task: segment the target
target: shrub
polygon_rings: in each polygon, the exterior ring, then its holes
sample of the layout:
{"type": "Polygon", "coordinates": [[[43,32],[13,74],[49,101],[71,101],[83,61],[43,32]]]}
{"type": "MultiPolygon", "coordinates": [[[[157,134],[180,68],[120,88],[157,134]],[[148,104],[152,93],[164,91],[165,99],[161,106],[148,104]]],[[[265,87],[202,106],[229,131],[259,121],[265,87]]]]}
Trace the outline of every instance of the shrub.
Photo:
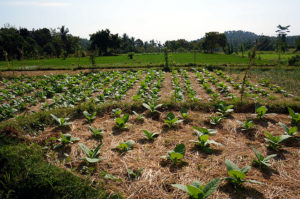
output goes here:
{"type": "Polygon", "coordinates": [[[289,66],[300,66],[300,56],[298,55],[294,55],[296,56],[292,56],[292,57],[288,59],[288,62],[289,66]]]}

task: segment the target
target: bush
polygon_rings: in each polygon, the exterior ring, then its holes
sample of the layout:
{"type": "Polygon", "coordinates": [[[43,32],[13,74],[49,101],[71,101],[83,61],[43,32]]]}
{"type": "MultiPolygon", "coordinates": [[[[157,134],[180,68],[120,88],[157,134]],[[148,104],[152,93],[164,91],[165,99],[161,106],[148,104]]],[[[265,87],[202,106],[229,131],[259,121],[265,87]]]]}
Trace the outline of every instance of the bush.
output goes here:
{"type": "Polygon", "coordinates": [[[288,62],[289,66],[300,66],[300,55],[294,55],[296,56],[292,56],[292,57],[288,59],[288,62]]]}
{"type": "Polygon", "coordinates": [[[131,59],[133,59],[134,53],[135,52],[129,52],[128,54],[128,58],[131,59]]]}

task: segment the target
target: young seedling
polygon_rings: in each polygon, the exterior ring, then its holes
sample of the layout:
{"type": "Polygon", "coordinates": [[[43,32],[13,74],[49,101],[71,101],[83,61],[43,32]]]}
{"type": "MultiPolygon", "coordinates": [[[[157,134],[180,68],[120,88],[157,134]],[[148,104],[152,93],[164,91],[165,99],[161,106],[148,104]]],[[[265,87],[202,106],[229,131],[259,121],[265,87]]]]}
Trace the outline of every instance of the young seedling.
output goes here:
{"type": "Polygon", "coordinates": [[[300,123],[300,113],[295,113],[294,110],[289,107],[288,106],[289,115],[291,118],[291,124],[294,125],[299,125],[300,123]]]}
{"type": "Polygon", "coordinates": [[[201,135],[199,136],[204,135],[213,135],[217,134],[218,131],[215,129],[208,129],[204,127],[200,128],[195,126],[193,128],[195,132],[198,136],[201,135]]]}
{"type": "Polygon", "coordinates": [[[122,129],[128,128],[128,125],[125,124],[128,122],[129,118],[129,113],[126,114],[122,117],[121,118],[117,118],[115,119],[116,125],[117,128],[122,129]]]}
{"type": "Polygon", "coordinates": [[[72,123],[67,121],[69,121],[69,118],[59,118],[52,114],[50,114],[53,119],[58,123],[59,127],[63,127],[68,126],[72,124],[72,123]]]}
{"type": "Polygon", "coordinates": [[[226,159],[225,158],[225,163],[228,174],[231,177],[228,177],[224,178],[236,188],[240,188],[244,182],[247,182],[259,184],[264,184],[255,180],[245,180],[247,172],[249,171],[251,167],[250,166],[246,166],[241,169],[231,161],[226,159]]]}
{"type": "Polygon", "coordinates": [[[128,177],[130,180],[134,180],[141,176],[142,172],[144,169],[145,168],[141,168],[137,170],[135,170],[127,169],[127,173],[128,177]]]}
{"type": "Polygon", "coordinates": [[[186,108],[182,107],[181,111],[180,112],[182,117],[185,121],[189,119],[189,115],[186,108]]]}
{"type": "Polygon", "coordinates": [[[102,128],[98,129],[95,129],[91,126],[89,126],[89,130],[91,131],[93,137],[98,138],[102,138],[103,136],[103,129],[102,128]]]}
{"type": "Polygon", "coordinates": [[[280,122],[279,121],[279,125],[284,129],[285,133],[286,134],[292,137],[296,135],[296,134],[300,132],[298,132],[298,127],[294,126],[294,127],[289,128],[284,124],[280,122]]]}
{"type": "Polygon", "coordinates": [[[60,138],[58,140],[60,143],[55,146],[54,145],[54,149],[56,149],[66,146],[67,144],[71,144],[75,142],[81,140],[78,138],[74,138],[69,134],[60,134],[60,138]]]}
{"type": "Polygon", "coordinates": [[[133,111],[134,115],[135,114],[137,121],[143,121],[144,119],[145,118],[141,115],[143,114],[138,114],[137,112],[133,111]]]}
{"type": "Polygon", "coordinates": [[[171,185],[174,187],[186,192],[189,196],[192,199],[205,199],[211,195],[213,194],[213,193],[218,187],[220,183],[220,178],[216,178],[212,180],[209,183],[204,186],[198,181],[194,181],[191,185],[173,184],[171,185]]]}
{"type": "Polygon", "coordinates": [[[149,104],[143,103],[143,106],[147,109],[152,113],[156,113],[158,108],[162,106],[164,104],[160,104],[156,105],[153,103],[147,103],[149,104]]]}
{"type": "Polygon", "coordinates": [[[133,147],[135,143],[133,140],[128,140],[130,141],[122,142],[117,146],[114,148],[120,152],[126,152],[133,149],[133,147]]]}
{"type": "Polygon", "coordinates": [[[266,113],[268,109],[264,106],[261,106],[256,109],[257,117],[258,119],[262,119],[266,113]]]}
{"type": "Polygon", "coordinates": [[[114,117],[120,117],[121,113],[122,115],[122,110],[118,108],[116,109],[112,109],[112,110],[114,117]]]}
{"type": "Polygon", "coordinates": [[[236,121],[241,125],[242,129],[242,131],[246,131],[252,129],[254,126],[253,120],[249,118],[244,122],[244,123],[240,121],[236,121]]]}
{"type": "Polygon", "coordinates": [[[253,163],[259,165],[261,167],[269,167],[271,166],[270,161],[270,159],[275,157],[278,155],[274,154],[270,155],[266,157],[265,157],[258,151],[257,150],[254,146],[253,149],[253,150],[255,154],[257,159],[253,159],[253,163]]]}
{"type": "Polygon", "coordinates": [[[166,116],[166,119],[164,121],[168,126],[170,128],[174,127],[176,123],[177,124],[183,122],[183,120],[179,120],[179,119],[174,117],[176,116],[171,112],[166,116]]]}
{"type": "Polygon", "coordinates": [[[88,122],[91,123],[95,120],[96,116],[97,113],[95,112],[91,114],[86,111],[83,112],[83,113],[88,122]]]}
{"type": "Polygon", "coordinates": [[[223,115],[220,115],[215,114],[211,115],[210,117],[208,117],[210,121],[210,124],[215,125],[216,125],[220,124],[222,119],[223,119],[223,115]]]}
{"type": "Polygon", "coordinates": [[[79,145],[85,154],[87,156],[84,159],[89,163],[96,163],[100,161],[101,159],[98,157],[100,153],[100,148],[102,145],[102,143],[101,143],[94,149],[89,149],[88,147],[81,143],[79,143],[79,145]]]}
{"type": "Polygon", "coordinates": [[[281,143],[286,140],[290,138],[291,136],[286,134],[278,136],[274,136],[270,133],[267,131],[266,130],[266,135],[265,142],[266,140],[269,144],[268,147],[274,150],[277,150],[281,148],[281,143]]]}
{"type": "Polygon", "coordinates": [[[197,141],[193,140],[189,140],[194,143],[195,143],[196,146],[200,148],[205,152],[207,153],[211,153],[212,149],[210,148],[210,144],[213,144],[218,146],[222,146],[223,145],[213,140],[209,140],[209,135],[197,135],[198,139],[197,141]]]}
{"type": "Polygon", "coordinates": [[[152,141],[160,134],[155,132],[150,132],[146,130],[142,130],[144,133],[144,137],[150,141],[152,141]]]}
{"type": "Polygon", "coordinates": [[[184,144],[180,144],[176,145],[176,146],[173,151],[170,151],[168,152],[168,156],[164,156],[162,157],[168,160],[171,160],[173,164],[176,164],[181,163],[183,158],[185,154],[186,149],[184,144]]]}

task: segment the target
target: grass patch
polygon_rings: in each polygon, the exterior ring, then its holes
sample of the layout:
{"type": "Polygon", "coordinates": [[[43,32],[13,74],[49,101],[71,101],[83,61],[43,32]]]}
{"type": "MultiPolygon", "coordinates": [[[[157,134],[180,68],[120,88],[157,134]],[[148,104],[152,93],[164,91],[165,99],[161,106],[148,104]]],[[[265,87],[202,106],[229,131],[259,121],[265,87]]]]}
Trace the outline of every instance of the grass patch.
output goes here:
{"type": "MultiPolygon", "coordinates": [[[[55,58],[36,60],[22,60],[24,61],[15,60],[10,63],[11,67],[7,67],[7,63],[3,61],[0,62],[0,70],[42,70],[57,69],[100,68],[144,67],[149,67],[158,66],[163,67],[164,63],[164,57],[163,53],[155,53],[151,54],[135,54],[133,59],[129,59],[127,54],[123,54],[116,56],[108,56],[96,57],[96,65],[92,66],[88,57],[82,57],[79,63],[78,58],[68,58],[64,60],[59,58],[55,58]]],[[[243,65],[247,65],[249,61],[248,58],[239,56],[234,54],[230,55],[221,54],[212,54],[196,53],[196,64],[200,65],[210,64],[214,64],[243,65]]],[[[194,53],[169,53],[172,58],[170,61],[171,65],[194,65],[194,53]]],[[[260,59],[255,61],[257,65],[267,65],[274,64],[274,61],[265,59],[260,59]]]]}
{"type": "Polygon", "coordinates": [[[86,198],[120,198],[118,195],[110,196],[102,189],[97,185],[94,187],[91,186],[89,180],[80,178],[65,170],[54,166],[43,160],[43,151],[41,147],[35,144],[29,146],[21,143],[15,143],[13,140],[2,135],[0,139],[1,146],[0,147],[0,198],[68,198],[72,199],[79,198],[77,199],[86,198]]]}

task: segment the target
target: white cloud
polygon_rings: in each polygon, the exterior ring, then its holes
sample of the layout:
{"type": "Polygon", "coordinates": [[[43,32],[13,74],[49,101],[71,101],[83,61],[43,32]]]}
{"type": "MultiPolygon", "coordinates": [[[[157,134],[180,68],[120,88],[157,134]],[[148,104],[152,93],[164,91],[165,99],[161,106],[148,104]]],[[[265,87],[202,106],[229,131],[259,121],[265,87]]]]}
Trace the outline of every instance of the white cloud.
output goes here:
{"type": "Polygon", "coordinates": [[[71,4],[63,2],[44,1],[11,1],[13,2],[9,2],[8,4],[14,6],[29,6],[46,7],[63,7],[70,6],[71,4]]]}

